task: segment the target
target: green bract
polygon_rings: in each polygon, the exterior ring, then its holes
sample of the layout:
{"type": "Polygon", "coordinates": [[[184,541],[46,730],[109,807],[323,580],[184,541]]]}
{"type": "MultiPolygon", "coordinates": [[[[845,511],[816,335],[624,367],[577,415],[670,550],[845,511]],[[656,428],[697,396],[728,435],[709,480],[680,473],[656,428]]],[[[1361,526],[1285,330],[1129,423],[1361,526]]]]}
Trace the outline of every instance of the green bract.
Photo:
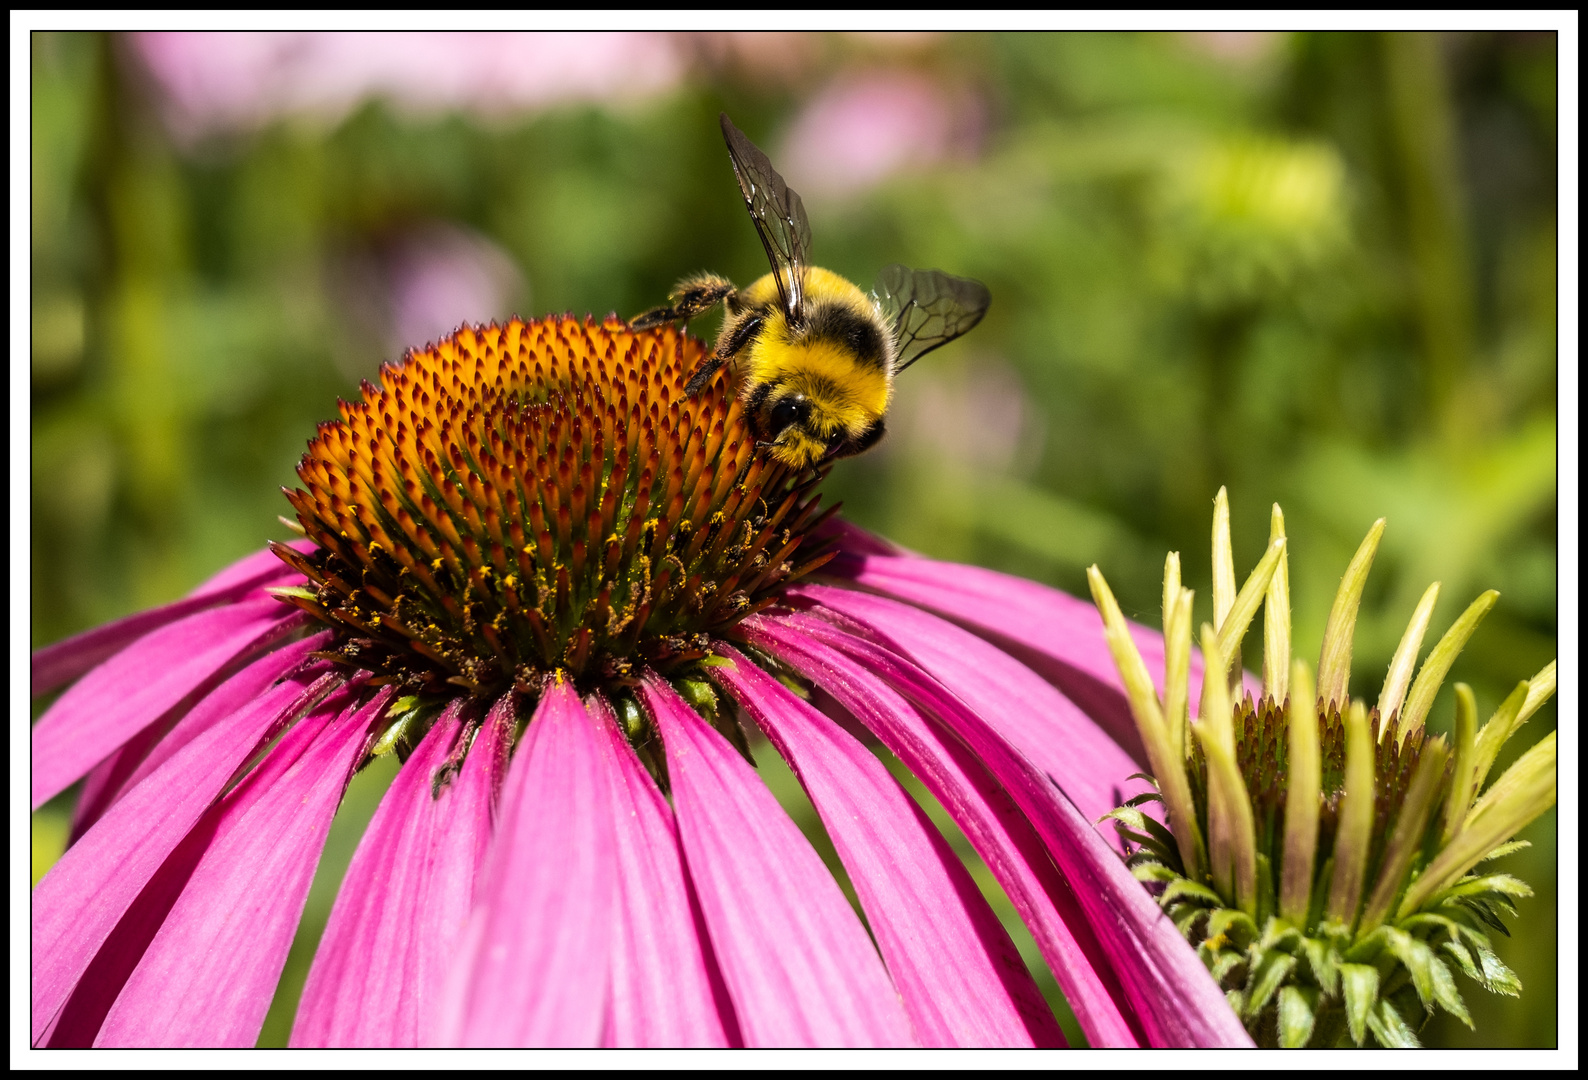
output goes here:
{"type": "Polygon", "coordinates": [[[1101,571],[1089,569],[1091,587],[1149,759],[1155,789],[1111,813],[1131,851],[1128,864],[1191,942],[1260,1046],[1417,1046],[1416,1031],[1437,1007],[1472,1025],[1455,983],[1455,969],[1493,992],[1517,996],[1521,984],[1493,952],[1489,935],[1531,890],[1514,876],[1476,872],[1478,865],[1528,846],[1510,838],[1556,803],[1556,741],[1552,732],[1485,788],[1499,749],[1555,691],[1556,663],[1521,684],[1480,728],[1471,689],[1458,682],[1453,740],[1427,734],[1424,723],[1446,673],[1499,594],[1486,591],[1458,618],[1411,677],[1440,586],[1425,592],[1395,653],[1376,708],[1349,697],[1351,649],[1360,599],[1385,523],[1376,521],[1342,578],[1325,630],[1316,681],[1305,663],[1291,660],[1287,554],[1281,510],[1274,506],[1269,548],[1238,592],[1231,553],[1227,494],[1221,488],[1214,507],[1214,624],[1204,624],[1196,636],[1206,672],[1196,718],[1188,717],[1192,593],[1182,587],[1178,553],[1166,561],[1164,597],[1165,671],[1161,698],[1101,571]],[[1260,605],[1265,609],[1262,695],[1241,692],[1241,644],[1260,605]],[[1148,801],[1162,804],[1167,825],[1141,811],[1148,801]]]}

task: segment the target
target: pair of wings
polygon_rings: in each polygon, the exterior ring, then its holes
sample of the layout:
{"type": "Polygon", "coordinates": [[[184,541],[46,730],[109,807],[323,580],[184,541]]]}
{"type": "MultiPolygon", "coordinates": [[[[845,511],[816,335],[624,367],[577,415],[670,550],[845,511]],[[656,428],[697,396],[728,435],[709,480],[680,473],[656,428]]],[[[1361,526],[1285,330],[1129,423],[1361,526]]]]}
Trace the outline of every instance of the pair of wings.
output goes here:
{"type": "MultiPolygon", "coordinates": [[[[805,310],[803,289],[811,239],[808,219],[800,195],[792,191],[764,154],[723,113],[721,121],[733,168],[748,210],[773,269],[781,304],[792,326],[803,325],[805,310]]],[[[893,263],[882,270],[875,291],[876,300],[893,331],[896,346],[893,373],[901,371],[924,355],[970,330],[981,320],[990,302],[990,293],[982,283],[933,270],[915,270],[893,263]]]]}

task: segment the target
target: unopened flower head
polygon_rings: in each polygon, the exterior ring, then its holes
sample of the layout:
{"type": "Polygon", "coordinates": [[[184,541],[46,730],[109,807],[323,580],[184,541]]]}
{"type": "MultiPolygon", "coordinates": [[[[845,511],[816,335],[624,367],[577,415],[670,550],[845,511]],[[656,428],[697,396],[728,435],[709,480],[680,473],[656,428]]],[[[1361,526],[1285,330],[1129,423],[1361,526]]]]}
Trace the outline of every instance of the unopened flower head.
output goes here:
{"type": "Polygon", "coordinates": [[[707,347],[669,328],[558,318],[467,329],[388,368],[312,440],[291,498],[303,536],[238,562],[182,600],[35,653],[34,693],[67,687],[32,729],[35,807],[83,779],[70,846],[32,896],[34,1045],[253,1045],[275,992],[327,833],[350,776],[378,757],[401,762],[344,876],[304,988],[291,1036],[294,1045],[1062,1045],[1059,1023],[970,872],[868,744],[882,746],[945,808],[1009,897],[1092,1045],[1250,1045],[1250,1039],[1192,948],[1139,886],[1095,822],[1140,762],[1110,736],[1130,720],[1091,606],[1035,583],[908,555],[819,511],[816,470],[789,471],[757,447],[724,375],[697,397],[682,389],[707,347]],[[756,774],[755,755],[784,757],[831,837],[860,911],[756,774]]]}
{"type": "Polygon", "coordinates": [[[1150,760],[1156,790],[1110,813],[1134,848],[1127,861],[1199,953],[1258,1043],[1269,1046],[1417,1046],[1416,1029],[1439,1008],[1472,1026],[1452,973],[1458,970],[1492,992],[1517,995],[1521,984],[1493,952],[1489,935],[1531,890],[1514,876],[1476,871],[1478,865],[1528,846],[1512,837],[1555,803],[1556,735],[1543,738],[1486,788],[1499,749],[1555,691],[1554,662],[1515,690],[1480,728],[1472,690],[1458,682],[1453,738],[1429,734],[1424,724],[1449,668],[1499,594],[1487,591],[1473,602],[1416,666],[1440,585],[1430,585],[1412,616],[1374,705],[1349,697],[1353,635],[1363,588],[1386,522],[1376,521],[1346,570],[1327,621],[1317,673],[1291,656],[1287,542],[1280,507],[1273,507],[1269,547],[1239,590],[1230,549],[1228,500],[1222,488],[1216,500],[1213,533],[1213,621],[1195,636],[1207,671],[1230,676],[1205,680],[1194,716],[1186,677],[1193,646],[1191,591],[1182,587],[1178,554],[1167,557],[1164,585],[1165,666],[1160,696],[1105,579],[1094,565],[1088,576],[1150,760]],[[1265,610],[1262,688],[1254,694],[1240,670],[1241,645],[1260,606],[1265,610]],[[1164,822],[1142,810],[1148,803],[1161,804],[1164,822]]]}

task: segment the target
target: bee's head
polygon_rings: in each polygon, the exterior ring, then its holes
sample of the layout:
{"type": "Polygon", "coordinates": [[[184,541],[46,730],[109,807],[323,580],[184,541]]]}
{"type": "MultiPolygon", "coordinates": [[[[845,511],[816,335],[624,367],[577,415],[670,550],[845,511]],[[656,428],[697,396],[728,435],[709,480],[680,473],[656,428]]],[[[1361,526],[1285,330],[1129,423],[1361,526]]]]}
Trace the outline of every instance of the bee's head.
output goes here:
{"type": "Polygon", "coordinates": [[[874,444],[883,432],[882,418],[839,399],[831,400],[819,393],[807,393],[795,387],[771,387],[751,411],[752,426],[759,438],[768,443],[773,457],[794,468],[809,467],[829,458],[856,454],[874,444]]]}

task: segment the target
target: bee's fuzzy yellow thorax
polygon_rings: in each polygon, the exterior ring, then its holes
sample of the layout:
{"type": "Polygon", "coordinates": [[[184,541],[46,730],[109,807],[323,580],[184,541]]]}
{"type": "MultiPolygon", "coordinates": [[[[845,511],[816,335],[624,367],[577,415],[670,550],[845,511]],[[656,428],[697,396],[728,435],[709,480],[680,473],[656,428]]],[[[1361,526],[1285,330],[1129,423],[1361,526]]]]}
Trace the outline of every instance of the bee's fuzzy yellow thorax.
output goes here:
{"type": "MultiPolygon", "coordinates": [[[[808,398],[816,408],[817,427],[828,435],[840,429],[855,433],[886,412],[891,397],[890,356],[877,363],[867,362],[839,342],[824,339],[804,340],[790,328],[786,315],[774,305],[763,330],[748,352],[745,375],[752,386],[770,383],[808,398]]],[[[849,281],[827,270],[811,267],[805,272],[805,293],[807,306],[842,304],[867,320],[877,318],[874,301],[849,281]]],[[[776,284],[769,273],[744,292],[751,304],[776,296],[776,284]]]]}

